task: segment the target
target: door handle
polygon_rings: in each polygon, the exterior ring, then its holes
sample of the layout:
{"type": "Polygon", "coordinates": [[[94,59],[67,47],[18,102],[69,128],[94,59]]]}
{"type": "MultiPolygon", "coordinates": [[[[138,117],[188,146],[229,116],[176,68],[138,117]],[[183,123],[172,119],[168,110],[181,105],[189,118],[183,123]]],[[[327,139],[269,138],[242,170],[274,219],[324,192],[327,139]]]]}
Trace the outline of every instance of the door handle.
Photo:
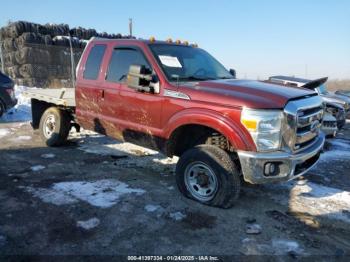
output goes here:
{"type": "Polygon", "coordinates": [[[103,100],[104,100],[105,95],[105,91],[103,89],[101,90],[100,91],[100,99],[103,100]]]}

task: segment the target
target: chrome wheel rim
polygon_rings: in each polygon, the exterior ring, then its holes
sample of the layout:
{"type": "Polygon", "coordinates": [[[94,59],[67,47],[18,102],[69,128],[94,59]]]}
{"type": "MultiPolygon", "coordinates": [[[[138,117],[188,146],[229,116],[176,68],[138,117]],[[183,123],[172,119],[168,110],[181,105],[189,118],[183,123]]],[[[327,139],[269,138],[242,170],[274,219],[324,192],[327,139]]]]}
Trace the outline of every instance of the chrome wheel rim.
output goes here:
{"type": "Polygon", "coordinates": [[[217,191],[218,187],[218,181],[216,176],[212,169],[209,166],[202,162],[193,162],[186,168],[184,177],[186,186],[188,190],[194,198],[200,201],[205,202],[209,201],[213,199],[217,191]]]}
{"type": "Polygon", "coordinates": [[[43,129],[44,136],[49,139],[49,137],[50,139],[55,131],[56,123],[55,116],[53,114],[49,114],[51,115],[48,115],[45,121],[43,129]]]}

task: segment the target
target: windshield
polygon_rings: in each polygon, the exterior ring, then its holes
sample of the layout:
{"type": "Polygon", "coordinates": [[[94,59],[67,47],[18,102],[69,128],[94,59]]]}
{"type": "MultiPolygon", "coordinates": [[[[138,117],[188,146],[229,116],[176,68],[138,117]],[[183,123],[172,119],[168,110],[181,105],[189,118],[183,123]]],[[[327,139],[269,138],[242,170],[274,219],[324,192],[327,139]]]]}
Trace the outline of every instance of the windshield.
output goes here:
{"type": "Polygon", "coordinates": [[[327,88],[325,84],[320,85],[317,89],[318,89],[318,93],[321,94],[328,94],[327,88]]]}
{"type": "Polygon", "coordinates": [[[199,81],[206,80],[225,79],[234,78],[225,68],[225,67],[209,54],[205,51],[201,49],[188,46],[173,45],[167,44],[151,44],[150,47],[154,55],[167,77],[171,81],[199,81]]]}

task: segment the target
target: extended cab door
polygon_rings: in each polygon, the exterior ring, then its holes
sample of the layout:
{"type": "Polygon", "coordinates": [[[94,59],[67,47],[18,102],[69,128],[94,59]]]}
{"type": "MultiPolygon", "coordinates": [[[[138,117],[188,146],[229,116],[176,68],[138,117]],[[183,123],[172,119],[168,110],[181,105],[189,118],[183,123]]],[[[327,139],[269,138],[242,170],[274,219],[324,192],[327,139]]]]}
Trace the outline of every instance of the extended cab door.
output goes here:
{"type": "Polygon", "coordinates": [[[163,97],[158,94],[143,92],[127,87],[126,80],[130,65],[144,65],[152,71],[152,68],[141,48],[134,46],[117,46],[113,49],[106,75],[106,82],[112,82],[116,85],[119,85],[119,98],[110,100],[106,97],[109,94],[105,93],[105,102],[103,112],[109,112],[109,115],[103,115],[104,122],[113,122],[115,130],[119,129],[124,140],[149,147],[157,147],[157,136],[160,132],[160,123],[163,97]]]}
{"type": "Polygon", "coordinates": [[[103,78],[101,71],[101,67],[107,46],[103,44],[96,43],[88,46],[86,52],[88,57],[83,57],[81,62],[82,62],[78,72],[78,76],[76,86],[76,115],[79,123],[83,128],[96,131],[100,133],[105,133],[103,129],[101,129],[100,120],[101,104],[103,101],[104,91],[101,85],[103,78]]]}

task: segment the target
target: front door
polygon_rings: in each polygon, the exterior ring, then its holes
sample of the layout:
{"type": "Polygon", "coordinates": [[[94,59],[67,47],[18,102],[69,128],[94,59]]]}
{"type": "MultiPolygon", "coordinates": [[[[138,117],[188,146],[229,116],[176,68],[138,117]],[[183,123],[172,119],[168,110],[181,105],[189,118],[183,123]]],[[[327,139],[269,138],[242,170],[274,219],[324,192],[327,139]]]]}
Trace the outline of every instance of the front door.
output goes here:
{"type": "MultiPolygon", "coordinates": [[[[128,87],[126,83],[126,79],[130,65],[143,65],[152,70],[150,64],[141,49],[135,46],[121,47],[117,47],[113,49],[106,75],[106,82],[114,83],[115,87],[119,88],[118,99],[108,99],[113,94],[105,93],[104,112],[110,112],[106,116],[106,121],[113,122],[115,130],[120,130],[124,140],[149,147],[157,148],[158,143],[158,139],[157,135],[160,134],[161,107],[163,99],[159,94],[153,94],[145,92],[141,92],[128,87]],[[113,111],[108,109],[114,108],[113,111]]],[[[111,89],[105,88],[106,92],[116,92],[111,89]]]]}

